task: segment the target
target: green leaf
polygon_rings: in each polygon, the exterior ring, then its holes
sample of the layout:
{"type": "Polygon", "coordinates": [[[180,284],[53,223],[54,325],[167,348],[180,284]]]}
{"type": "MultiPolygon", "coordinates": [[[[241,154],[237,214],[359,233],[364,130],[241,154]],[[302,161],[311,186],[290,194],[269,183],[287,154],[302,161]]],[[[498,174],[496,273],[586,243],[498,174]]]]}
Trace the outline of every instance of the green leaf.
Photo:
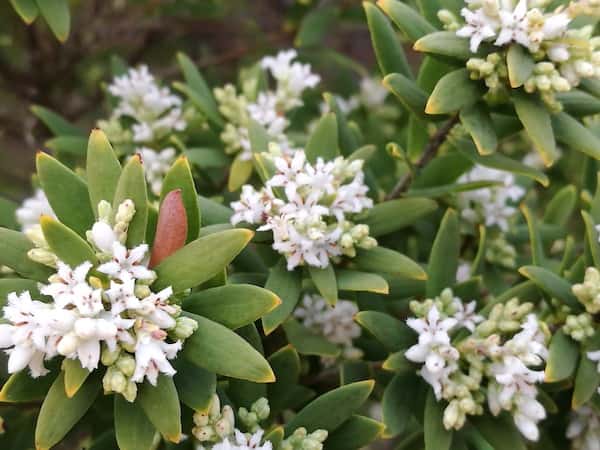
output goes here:
{"type": "Polygon", "coordinates": [[[356,271],[352,270],[340,270],[336,272],[337,288],[341,291],[357,291],[370,292],[382,294],[389,294],[389,287],[387,281],[382,277],[376,274],[356,271]]]}
{"type": "Polygon", "coordinates": [[[19,206],[16,202],[0,197],[0,227],[4,227],[15,230],[20,228],[19,224],[16,219],[16,211],[19,206]]]}
{"type": "Polygon", "coordinates": [[[424,426],[425,450],[449,450],[452,442],[452,431],[446,430],[443,424],[443,405],[437,401],[431,388],[428,393],[425,405],[424,426]]]}
{"type": "Polygon", "coordinates": [[[453,31],[438,31],[427,34],[414,43],[414,50],[420,52],[429,54],[434,57],[439,55],[456,60],[465,62],[474,56],[469,47],[469,40],[460,37],[453,31]]]}
{"type": "Polygon", "coordinates": [[[252,160],[247,160],[243,159],[240,153],[233,161],[230,168],[230,172],[228,178],[228,188],[230,192],[234,192],[241,188],[244,184],[248,182],[253,172],[254,164],[252,160]]]}
{"type": "Polygon", "coordinates": [[[31,108],[32,113],[41,120],[54,135],[61,136],[74,136],[87,137],[84,131],[71,123],[56,113],[40,105],[33,105],[31,108]]]}
{"type": "Polygon", "coordinates": [[[404,433],[413,414],[413,409],[417,400],[418,391],[417,387],[418,379],[413,372],[409,374],[399,375],[394,376],[385,389],[382,400],[382,407],[383,421],[385,425],[385,437],[394,437],[404,433]]]}
{"type": "Polygon", "coordinates": [[[97,214],[97,205],[102,200],[112,203],[121,173],[121,167],[118,159],[112,147],[105,134],[99,130],[93,130],[89,138],[87,150],[87,159],[86,174],[90,199],[92,207],[97,214]]]}
{"type": "Polygon", "coordinates": [[[272,416],[285,409],[292,409],[302,405],[313,397],[314,393],[307,388],[297,384],[300,375],[301,365],[300,358],[297,351],[289,344],[271,355],[268,360],[276,376],[276,382],[267,385],[268,395],[272,416]]]}
{"type": "Polygon", "coordinates": [[[498,144],[498,140],[496,135],[491,117],[487,109],[479,103],[460,110],[460,119],[461,123],[465,129],[471,136],[476,146],[479,153],[483,155],[487,155],[495,152],[498,144]]]}
{"type": "Polygon", "coordinates": [[[87,138],[76,136],[58,136],[45,141],[44,145],[55,153],[68,153],[77,156],[81,156],[85,155],[87,147],[87,138]]]}
{"type": "Polygon", "coordinates": [[[298,428],[302,427],[306,428],[309,433],[319,429],[323,429],[331,432],[335,430],[353,415],[365,402],[368,398],[374,386],[373,380],[369,380],[346,385],[328,392],[313,401],[305,407],[285,425],[286,435],[288,435],[298,428]]]}
{"type": "Polygon", "coordinates": [[[33,299],[38,299],[42,297],[38,290],[38,282],[33,280],[14,278],[0,278],[0,308],[6,304],[6,300],[9,293],[15,292],[19,294],[25,291],[29,291],[33,299]]]}
{"type": "Polygon", "coordinates": [[[377,204],[369,211],[368,215],[362,222],[369,226],[369,235],[376,237],[394,232],[400,229],[414,224],[419,220],[436,210],[438,206],[436,202],[427,198],[404,198],[384,202],[377,204]]]}
{"type": "Polygon", "coordinates": [[[460,234],[458,216],[454,210],[448,209],[442,220],[431,250],[428,268],[428,276],[426,294],[428,298],[432,298],[440,294],[442,290],[455,284],[460,250],[460,234]]]}
{"type": "Polygon", "coordinates": [[[581,310],[581,305],[575,296],[571,291],[571,284],[566,280],[546,269],[541,267],[531,266],[524,266],[519,269],[519,273],[534,282],[538,287],[549,295],[563,302],[576,311],[581,310]]]}
{"type": "Polygon", "coordinates": [[[518,118],[522,122],[527,134],[530,138],[545,164],[549,166],[558,158],[559,154],[556,147],[550,115],[545,106],[528,94],[514,92],[512,96],[513,101],[518,118]]]}
{"type": "Polygon", "coordinates": [[[160,199],[161,204],[168,193],[174,190],[180,189],[182,194],[182,198],[187,217],[188,231],[186,242],[190,242],[197,238],[200,228],[200,213],[197,194],[189,163],[185,156],[181,156],[175,162],[164,177],[160,199]]]}
{"type": "Polygon", "coordinates": [[[401,374],[411,373],[414,374],[415,368],[414,364],[410,361],[406,359],[404,350],[399,352],[391,353],[388,357],[384,362],[382,366],[382,369],[401,374]]]}
{"type": "Polygon", "coordinates": [[[15,10],[24,22],[28,25],[34,22],[40,12],[37,6],[36,0],[11,0],[11,4],[15,10]]]}
{"type": "Polygon", "coordinates": [[[322,336],[315,333],[304,326],[294,319],[292,317],[282,324],[289,343],[301,354],[308,355],[313,355],[329,357],[334,357],[339,355],[340,349],[334,344],[322,336]]]}
{"type": "Polygon", "coordinates": [[[232,229],[208,235],[190,243],[162,261],[155,269],[158,278],[153,285],[158,291],[172,285],[174,292],[179,292],[199,285],[204,282],[209,280],[225,268],[235,258],[251,239],[253,234],[250,230],[240,229],[232,229]]]}
{"type": "Polygon", "coordinates": [[[576,89],[571,89],[570,91],[556,94],[556,99],[563,106],[563,110],[570,115],[578,117],[593,115],[600,113],[600,99],[593,95],[591,95],[584,91],[576,89]]]}
{"type": "Polygon", "coordinates": [[[222,149],[212,148],[205,148],[195,147],[193,148],[189,148],[184,151],[185,155],[192,164],[202,169],[217,168],[222,168],[229,165],[229,159],[222,149]]]}
{"type": "Polygon", "coordinates": [[[349,155],[347,159],[352,160],[360,159],[365,160],[370,158],[376,150],[376,147],[369,145],[359,148],[360,142],[359,138],[350,126],[345,115],[340,108],[337,97],[328,93],[324,93],[323,96],[325,101],[331,110],[335,115],[338,127],[338,138],[340,149],[343,155],[349,155]]]}
{"type": "Polygon", "coordinates": [[[281,301],[276,295],[265,289],[255,286],[244,284],[222,286],[194,293],[183,301],[183,308],[187,311],[206,317],[231,329],[236,329],[254,322],[279,305],[281,301]]]}
{"type": "Polygon", "coordinates": [[[576,187],[573,185],[567,185],[557,192],[546,206],[543,221],[545,223],[558,225],[562,227],[566,226],[566,225],[574,210],[578,200],[576,187]]]}
{"type": "Polygon", "coordinates": [[[178,52],[177,59],[183,73],[188,88],[187,93],[194,104],[205,114],[207,118],[217,126],[222,127],[224,123],[218,110],[217,105],[212,94],[211,90],[193,62],[184,53],[178,52]]]}
{"type": "Polygon", "coordinates": [[[339,155],[337,119],[334,113],[327,113],[319,120],[314,130],[308,139],[305,150],[308,161],[314,163],[320,157],[329,162],[339,155]]]}
{"type": "Polygon", "coordinates": [[[50,216],[42,216],[40,219],[40,224],[45,238],[50,248],[58,257],[62,261],[74,267],[87,261],[93,264],[97,263],[96,255],[88,243],[72,230],[50,216]]]}
{"type": "Polygon", "coordinates": [[[136,400],[150,421],[166,440],[177,443],[181,440],[181,413],[178,395],[173,379],[166,375],[158,375],[156,387],[146,381],[140,388],[136,400]]]}
{"type": "Polygon", "coordinates": [[[35,431],[35,444],[37,450],[48,450],[63,439],[63,438],[84,415],[94,402],[99,392],[101,385],[99,377],[89,377],[73,397],[67,397],[65,390],[64,372],[61,372],[55,380],[45,398],[40,410],[35,431]]]}
{"type": "Polygon", "coordinates": [[[356,322],[368,331],[390,351],[398,351],[401,349],[405,349],[413,345],[416,337],[414,332],[403,322],[387,314],[376,311],[361,311],[355,317],[356,322]]]}
{"type": "Polygon", "coordinates": [[[269,313],[262,318],[262,322],[264,333],[268,335],[273,332],[276,328],[288,318],[293,311],[300,297],[301,291],[301,275],[299,271],[287,271],[285,258],[281,258],[277,264],[271,269],[265,287],[280,297],[282,303],[269,313]]]}
{"type": "Polygon", "coordinates": [[[600,268],[600,246],[598,233],[595,227],[594,221],[588,212],[584,211],[580,211],[584,221],[586,233],[586,243],[590,251],[591,256],[595,266],[600,268]]]}
{"type": "Polygon", "coordinates": [[[501,182],[493,181],[473,181],[475,182],[455,183],[428,188],[410,188],[405,194],[406,197],[418,196],[436,198],[445,196],[454,193],[476,190],[484,188],[498,186],[501,182]]]}
{"type": "Polygon", "coordinates": [[[116,440],[120,450],[152,450],[155,436],[156,430],[140,406],[136,403],[131,403],[124,399],[122,395],[114,395],[114,419],[116,440]]]}
{"type": "Polygon", "coordinates": [[[11,375],[3,385],[0,391],[0,402],[10,403],[33,402],[38,402],[42,401],[53,384],[56,377],[56,372],[50,372],[42,377],[32,378],[28,370],[23,370],[11,375]]]}
{"type": "Polygon", "coordinates": [[[382,247],[375,247],[368,250],[359,249],[356,256],[353,260],[354,264],[360,269],[368,271],[393,274],[409,278],[422,280],[427,278],[427,275],[420,265],[406,256],[393,250],[382,247]]]}
{"type": "Polygon", "coordinates": [[[71,20],[68,0],[37,0],[37,5],[41,14],[54,34],[60,42],[65,42],[68,37],[70,29],[70,22],[71,20]]]}
{"type": "Polygon", "coordinates": [[[264,442],[271,442],[273,448],[278,449],[285,436],[285,432],[282,426],[277,426],[264,435],[264,442]]]}
{"type": "Polygon", "coordinates": [[[132,248],[140,244],[145,241],[148,219],[148,200],[147,187],[143,168],[140,156],[136,154],[130,158],[123,168],[122,172],[117,185],[113,202],[113,210],[116,212],[120,204],[127,199],[132,200],[135,206],[135,214],[128,228],[127,235],[127,247],[132,248]]]}
{"type": "Polygon", "coordinates": [[[569,115],[565,113],[559,113],[552,116],[552,126],[557,140],[566,145],[574,150],[579,151],[595,159],[600,159],[600,139],[586,127],[569,115]]]}
{"type": "Polygon", "coordinates": [[[220,203],[200,195],[198,198],[201,212],[202,210],[202,225],[205,226],[220,224],[229,224],[233,211],[229,208],[220,203]]]}
{"type": "Polygon", "coordinates": [[[483,94],[481,86],[470,78],[468,69],[458,69],[445,75],[439,80],[429,98],[424,111],[428,114],[449,114],[471,105],[480,100],[483,94]]]}
{"type": "Polygon", "coordinates": [[[191,362],[210,371],[226,376],[261,383],[275,382],[274,374],[264,357],[247,342],[235,333],[222,325],[197,315],[186,313],[198,322],[198,328],[192,336],[186,340],[183,355],[191,362]],[[226,357],[226,355],[237,355],[240,357],[226,357]]]}
{"type": "Polygon", "coordinates": [[[338,290],[335,271],[333,267],[330,263],[326,268],[320,268],[309,266],[308,268],[311,278],[320,294],[331,305],[335,305],[338,299],[338,290]]]}
{"type": "Polygon", "coordinates": [[[323,41],[328,33],[331,32],[339,12],[337,7],[330,5],[327,5],[313,9],[303,17],[297,34],[294,41],[295,46],[299,48],[317,46],[323,44],[323,41]]]}
{"type": "Polygon", "coordinates": [[[575,372],[579,356],[579,349],[577,343],[564,333],[562,329],[556,332],[552,337],[549,348],[549,354],[545,370],[545,381],[550,383],[564,380],[570,377],[575,372]]]}
{"type": "Polygon", "coordinates": [[[72,398],[79,390],[87,379],[91,372],[87,369],[83,368],[78,359],[64,359],[62,365],[62,369],[64,373],[64,384],[65,392],[68,398],[72,398]]]}
{"type": "Polygon", "coordinates": [[[217,383],[216,374],[203,368],[191,363],[184,358],[177,358],[174,364],[177,371],[174,377],[174,381],[181,400],[186,405],[190,408],[197,411],[203,411],[207,409],[216,391],[217,383]]]}
{"type": "Polygon", "coordinates": [[[521,210],[526,219],[530,243],[531,248],[532,260],[533,265],[544,266],[546,259],[542,240],[540,230],[537,219],[526,205],[522,204],[521,210]]]}
{"type": "Polygon", "coordinates": [[[398,73],[390,73],[383,80],[383,85],[398,98],[403,105],[405,107],[419,118],[425,117],[425,107],[427,103],[427,94],[414,81],[403,75],[398,73]]]}
{"type": "Polygon", "coordinates": [[[370,443],[376,440],[381,434],[384,428],[383,424],[371,418],[358,415],[354,415],[328,436],[326,442],[326,446],[327,450],[356,450],[364,448],[370,443]]]}
{"type": "Polygon", "coordinates": [[[503,414],[498,417],[494,417],[488,414],[474,417],[470,419],[478,430],[488,442],[492,445],[495,450],[526,450],[527,446],[525,445],[524,441],[516,427],[512,418],[509,414],[503,414]]]}
{"type": "Polygon", "coordinates": [[[597,364],[589,359],[585,351],[583,351],[580,357],[579,364],[575,377],[572,401],[572,409],[576,410],[588,402],[593,396],[595,394],[600,383],[600,375],[597,370],[597,364]]]}
{"type": "Polygon", "coordinates": [[[514,43],[509,48],[507,55],[507,64],[509,81],[512,88],[517,88],[522,86],[532,75],[535,63],[530,53],[525,51],[525,50],[521,45],[514,43]]]}
{"type": "Polygon", "coordinates": [[[397,0],[379,0],[377,4],[392,20],[398,27],[409,41],[416,41],[425,35],[436,31],[437,30],[416,11],[408,5],[397,0]]]}
{"type": "Polygon", "coordinates": [[[0,227],[0,264],[9,267],[23,277],[40,281],[45,282],[53,271],[49,268],[33,261],[27,256],[28,251],[34,247],[33,243],[26,238],[25,235],[20,232],[0,227]]]}
{"type": "Polygon", "coordinates": [[[62,223],[76,232],[81,236],[85,236],[85,232],[94,224],[94,215],[90,200],[88,189],[84,181],[72,171],[49,155],[39,152],[36,159],[37,173],[42,187],[55,214],[62,223]]]}
{"type": "Polygon", "coordinates": [[[363,5],[365,12],[370,33],[372,45],[375,53],[379,68],[383,76],[393,73],[400,73],[409,78],[413,77],[411,70],[404,51],[391,24],[384,14],[373,3],[364,2],[363,5]]]}

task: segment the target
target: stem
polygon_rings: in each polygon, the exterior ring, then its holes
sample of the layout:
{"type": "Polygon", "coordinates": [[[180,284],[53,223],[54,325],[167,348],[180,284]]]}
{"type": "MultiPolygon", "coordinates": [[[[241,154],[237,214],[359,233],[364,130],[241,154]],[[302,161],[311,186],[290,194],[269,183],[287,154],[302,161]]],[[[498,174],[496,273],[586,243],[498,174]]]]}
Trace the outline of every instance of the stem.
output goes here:
{"type": "Polygon", "coordinates": [[[386,196],[385,200],[391,200],[399,197],[409,186],[414,174],[428,164],[435,156],[451,130],[458,121],[458,115],[454,115],[440,127],[428,142],[420,159],[414,165],[415,170],[404,175],[394,187],[390,193],[386,196]]]}

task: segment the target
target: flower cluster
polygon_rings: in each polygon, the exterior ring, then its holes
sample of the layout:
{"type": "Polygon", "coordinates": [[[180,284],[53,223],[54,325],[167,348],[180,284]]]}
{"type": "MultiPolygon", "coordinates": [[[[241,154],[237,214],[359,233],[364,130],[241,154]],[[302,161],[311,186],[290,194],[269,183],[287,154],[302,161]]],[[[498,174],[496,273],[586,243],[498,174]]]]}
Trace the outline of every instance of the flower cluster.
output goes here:
{"type": "MultiPolygon", "coordinates": [[[[136,69],[131,69],[124,75],[115,77],[112,83],[108,87],[108,92],[118,99],[118,103],[113,113],[112,120],[126,117],[135,121],[131,128],[133,133],[133,141],[137,143],[147,143],[156,141],[175,131],[183,131],[187,125],[183,115],[181,99],[170,92],[168,88],[159,86],[154,77],[149,71],[147,66],[143,65],[136,69]]],[[[110,123],[103,123],[110,128],[110,123]]],[[[107,128],[100,123],[101,128],[107,128]]]]}
{"type": "Polygon", "coordinates": [[[320,77],[312,73],[310,65],[295,61],[297,54],[295,50],[280,51],[276,56],[268,56],[263,58],[260,64],[262,68],[268,71],[276,83],[276,89],[259,92],[254,100],[243,94],[238,94],[235,87],[230,84],[214,90],[215,97],[219,104],[219,111],[228,121],[221,136],[228,153],[240,153],[240,159],[249,161],[252,157],[249,139],[248,128],[249,120],[253,119],[264,127],[272,140],[280,144],[284,150],[291,151],[289,143],[284,133],[285,129],[289,126],[289,120],[284,116],[287,112],[302,105],[302,95],[306,89],[315,87],[320,82],[320,77]]]}
{"type": "Polygon", "coordinates": [[[504,411],[509,411],[522,434],[531,441],[539,438],[537,423],[546,416],[543,406],[536,400],[537,392],[536,384],[543,381],[545,372],[534,369],[543,364],[548,353],[545,344],[546,338],[535,315],[530,313],[533,305],[528,303],[520,304],[517,299],[494,306],[487,319],[475,313],[476,302],[465,304],[453,295],[451,290],[445,289],[439,297],[421,302],[413,301],[410,306],[417,317],[409,318],[406,323],[418,333],[418,343],[406,351],[406,359],[423,364],[418,373],[433,387],[436,398],[446,400],[449,405],[445,408],[443,420],[445,427],[459,429],[465,424],[466,416],[482,414],[485,398],[492,414],[497,415],[504,411]],[[452,333],[462,328],[467,329],[471,333],[457,342],[452,341],[452,333]]]}
{"type": "Polygon", "coordinates": [[[485,181],[496,182],[500,185],[462,192],[458,196],[458,204],[462,211],[462,217],[472,224],[484,224],[489,227],[497,225],[503,232],[508,230],[509,220],[517,211],[513,204],[524,196],[525,190],[515,182],[515,178],[513,174],[481,166],[476,166],[459,178],[458,183],[478,182],[485,181]]]}
{"type": "Polygon", "coordinates": [[[567,438],[571,440],[571,450],[597,450],[600,445],[600,417],[597,411],[590,406],[582,406],[571,413],[571,419],[567,428],[566,434],[567,438]]]}
{"type": "MultiPolygon", "coordinates": [[[[347,115],[359,108],[363,107],[368,110],[376,110],[382,107],[384,104],[389,92],[382,84],[379,78],[363,77],[360,82],[359,88],[359,92],[347,98],[335,95],[336,100],[341,112],[347,115]]],[[[327,102],[322,102],[320,106],[322,115],[330,111],[327,102]]]]}
{"type": "MultiPolygon", "coordinates": [[[[582,79],[600,76],[600,52],[598,52],[598,40],[593,37],[593,25],[577,28],[569,27],[573,19],[581,15],[598,15],[599,10],[595,2],[575,1],[551,11],[544,8],[544,3],[531,0],[505,1],[494,0],[490,1],[470,0],[467,7],[460,11],[466,23],[459,29],[448,11],[441,12],[441,16],[448,29],[456,30],[456,35],[470,39],[470,48],[473,53],[477,52],[482,42],[491,42],[498,47],[505,48],[512,44],[517,44],[527,49],[533,57],[535,64],[532,74],[525,83],[524,88],[527,92],[540,92],[542,97],[550,106],[559,107],[554,100],[554,93],[567,91],[579,84],[582,79]]],[[[495,52],[495,62],[488,59],[473,58],[466,65],[478,79],[485,78],[490,89],[496,89],[493,79],[503,80],[503,86],[507,86],[507,74],[505,65],[496,70],[495,65],[506,57],[505,52],[501,55],[495,52]]]]}
{"type": "MultiPolygon", "coordinates": [[[[196,411],[193,417],[194,427],[191,434],[200,442],[199,450],[273,450],[273,444],[269,441],[264,439],[264,429],[260,427],[260,422],[265,421],[270,416],[270,407],[266,398],[261,398],[252,404],[249,411],[243,407],[238,410],[238,417],[250,432],[246,433],[235,427],[235,416],[231,406],[225,405],[222,409],[219,397],[214,394],[207,411],[196,411]]],[[[305,428],[298,428],[288,438],[281,442],[278,448],[282,450],[322,450],[324,441],[327,437],[327,430],[318,430],[309,434],[305,428]]]]}
{"type": "MultiPolygon", "coordinates": [[[[135,213],[135,206],[131,200],[125,200],[114,214],[110,205],[103,200],[98,207],[99,219],[86,235],[96,251],[96,258],[101,262],[96,267],[88,260],[73,268],[56,257],[57,272],[49,277],[49,283],[41,287],[40,292],[53,300],[49,303],[33,300],[29,292],[11,293],[8,297],[8,304],[4,309],[4,317],[9,323],[0,325],[0,347],[9,349],[9,373],[16,373],[28,366],[33,377],[38,377],[48,373],[43,362],[60,354],[68,359],[78,360],[82,367],[91,371],[97,369],[100,362],[108,368],[103,380],[105,391],[121,393],[127,400],[133,401],[138,393],[136,384],[147,380],[155,386],[159,372],[171,376],[176,372],[168,360],[173,359],[181,348],[183,340],[193,333],[197,325],[193,320],[179,316],[180,308],[168,302],[173,293],[170,286],[154,294],[149,287],[157,275],[147,267],[147,244],[142,244],[132,249],[125,248],[128,226],[135,213]]],[[[42,235],[37,237],[34,243],[44,241],[42,235]]]]}
{"type": "Polygon", "coordinates": [[[299,305],[294,312],[294,316],[302,322],[305,327],[324,337],[329,341],[341,347],[343,359],[359,359],[362,355],[362,351],[353,345],[353,340],[359,337],[361,333],[361,329],[359,325],[354,322],[354,317],[359,311],[355,303],[347,300],[340,300],[332,307],[328,305],[324,298],[318,295],[306,293],[303,297],[299,305]]]}
{"type": "Polygon", "coordinates": [[[44,215],[51,217],[56,217],[43,190],[37,188],[33,196],[24,200],[20,207],[16,211],[16,218],[21,227],[24,232],[38,225],[41,216],[44,215]]]}
{"type": "Polygon", "coordinates": [[[243,186],[240,200],[232,203],[234,214],[230,220],[234,225],[243,222],[251,224],[263,224],[257,229],[273,231],[273,248],[286,257],[288,270],[304,264],[321,268],[328,267],[330,259],[342,256],[355,257],[356,247],[371,248],[378,244],[369,234],[368,226],[352,222],[351,217],[372,207],[373,203],[366,195],[368,188],[364,183],[363,160],[346,160],[342,156],[326,163],[321,157],[313,164],[307,161],[304,151],[298,150],[292,156],[272,154],[275,173],[259,192],[249,185],[243,186]]]}
{"type": "Polygon", "coordinates": [[[174,148],[168,147],[160,151],[156,151],[147,147],[142,147],[137,150],[142,159],[144,166],[146,179],[149,186],[154,195],[159,196],[161,192],[164,177],[170,168],[176,157],[176,152],[174,148]]]}

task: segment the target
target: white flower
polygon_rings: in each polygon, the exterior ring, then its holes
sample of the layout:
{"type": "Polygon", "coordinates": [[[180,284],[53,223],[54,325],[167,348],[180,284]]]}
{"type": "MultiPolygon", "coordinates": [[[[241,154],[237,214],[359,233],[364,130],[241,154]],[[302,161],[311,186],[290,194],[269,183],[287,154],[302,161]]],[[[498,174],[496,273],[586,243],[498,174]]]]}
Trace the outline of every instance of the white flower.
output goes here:
{"type": "Polygon", "coordinates": [[[600,450],[600,418],[596,412],[590,406],[582,406],[571,413],[571,419],[566,431],[566,437],[572,441],[572,450],[600,450]]]}
{"type": "Polygon", "coordinates": [[[360,86],[360,100],[362,104],[371,109],[379,107],[383,105],[387,96],[388,96],[389,92],[382,84],[380,79],[376,78],[365,77],[361,79],[360,86]]]}
{"type": "Polygon", "coordinates": [[[175,316],[179,313],[179,309],[167,302],[173,294],[172,288],[170,286],[157,293],[153,293],[146,297],[140,301],[140,306],[137,313],[163,329],[170,329],[176,326],[175,316]]]}
{"type": "Polygon", "coordinates": [[[164,177],[171,167],[176,157],[176,152],[174,148],[169,147],[159,151],[146,147],[137,148],[137,152],[140,154],[144,167],[146,179],[152,192],[158,197],[161,193],[162,185],[164,177]]]}
{"type": "Polygon", "coordinates": [[[105,290],[105,294],[111,303],[111,308],[110,310],[113,315],[117,315],[127,310],[137,310],[141,307],[141,303],[139,299],[135,294],[135,278],[124,279],[121,283],[111,280],[109,289],[105,290]]]}
{"type": "Polygon", "coordinates": [[[462,282],[467,281],[470,277],[471,279],[471,265],[469,262],[461,261],[457,269],[456,278],[456,279],[459,283],[462,282]]]}
{"type": "Polygon", "coordinates": [[[255,103],[250,103],[247,107],[250,117],[260,124],[264,126],[269,136],[278,141],[286,138],[283,134],[284,130],[288,127],[289,122],[283,114],[278,110],[277,105],[278,100],[276,94],[272,92],[260,92],[255,103]]]}
{"type": "Polygon", "coordinates": [[[458,197],[458,203],[462,210],[462,217],[472,223],[484,223],[488,226],[497,226],[503,231],[508,231],[508,221],[517,211],[513,204],[524,196],[525,191],[522,187],[517,185],[513,174],[481,166],[476,166],[457,180],[461,183],[484,181],[499,182],[501,185],[461,192],[458,197]]]}
{"type": "Polygon", "coordinates": [[[476,311],[477,304],[474,300],[466,304],[459,299],[460,298],[455,298],[452,304],[455,312],[452,317],[457,320],[457,325],[465,328],[472,332],[475,330],[476,325],[484,320],[482,316],[477,314],[476,311]]]}
{"type": "Polygon", "coordinates": [[[476,53],[481,42],[495,36],[496,21],[486,15],[483,9],[472,11],[466,7],[461,10],[461,14],[465,19],[466,25],[458,30],[457,30],[456,34],[461,37],[465,37],[470,38],[470,48],[471,52],[476,53]]]}
{"type": "Polygon", "coordinates": [[[175,358],[182,346],[180,340],[172,344],[165,342],[166,332],[151,324],[144,324],[142,328],[137,331],[137,339],[135,347],[135,355],[136,365],[134,373],[132,377],[132,381],[139,383],[146,379],[153,385],[156,385],[159,373],[163,373],[169,376],[173,376],[176,371],[167,360],[175,358]]]}
{"type": "Polygon", "coordinates": [[[92,266],[91,262],[85,262],[73,269],[62,261],[58,261],[57,266],[58,272],[50,278],[51,283],[41,288],[41,293],[52,297],[54,301],[59,307],[63,308],[69,305],[75,305],[80,302],[80,295],[90,295],[91,288],[87,283],[87,275],[92,266]]]}
{"type": "Polygon", "coordinates": [[[271,450],[273,449],[271,441],[267,441],[261,444],[264,432],[263,430],[259,430],[253,434],[247,435],[236,429],[234,431],[234,438],[225,438],[222,442],[215,444],[212,448],[212,450],[271,450]]]}
{"type": "Polygon", "coordinates": [[[52,208],[49,203],[44,191],[40,189],[37,189],[32,197],[25,199],[21,206],[17,209],[15,214],[17,221],[21,226],[22,231],[26,231],[32,227],[39,224],[40,217],[44,215],[56,218],[56,216],[52,208]]]}
{"type": "Polygon", "coordinates": [[[145,256],[148,250],[148,244],[142,244],[132,249],[128,249],[119,242],[114,242],[112,248],[112,260],[99,266],[97,270],[110,276],[118,279],[122,281],[126,281],[131,278],[139,280],[150,280],[154,278],[154,272],[148,269],[145,264],[145,256]]]}
{"type": "Polygon", "coordinates": [[[516,42],[527,48],[529,47],[531,43],[529,37],[529,22],[527,16],[527,0],[519,0],[517,4],[512,11],[500,10],[500,30],[494,45],[501,46],[511,42],[516,42]]]}
{"type": "Polygon", "coordinates": [[[90,241],[96,248],[105,253],[112,253],[113,244],[118,240],[116,234],[111,226],[106,222],[102,221],[98,221],[94,223],[94,224],[89,234],[88,238],[90,241]]]}

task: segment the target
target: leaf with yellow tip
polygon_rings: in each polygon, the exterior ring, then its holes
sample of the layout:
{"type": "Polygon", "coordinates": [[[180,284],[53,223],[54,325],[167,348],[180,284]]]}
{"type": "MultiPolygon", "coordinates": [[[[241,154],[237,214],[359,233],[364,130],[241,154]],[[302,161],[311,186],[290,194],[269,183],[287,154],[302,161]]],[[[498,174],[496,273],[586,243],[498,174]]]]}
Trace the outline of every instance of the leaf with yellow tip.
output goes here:
{"type": "Polygon", "coordinates": [[[389,287],[387,282],[384,278],[377,274],[350,270],[340,270],[336,272],[337,286],[340,291],[357,291],[370,292],[382,294],[389,294],[389,287]]]}
{"type": "Polygon", "coordinates": [[[564,380],[570,377],[574,374],[579,356],[579,345],[574,341],[561,330],[558,330],[552,337],[549,348],[549,354],[545,370],[545,382],[556,382],[564,380]]]}
{"type": "Polygon", "coordinates": [[[165,439],[171,442],[178,443],[181,439],[181,413],[179,400],[176,388],[172,377],[162,374],[158,376],[156,387],[146,381],[140,388],[135,402],[139,404],[149,420],[165,439]]]}
{"type": "Polygon", "coordinates": [[[127,247],[131,248],[144,242],[146,237],[146,232],[148,221],[148,199],[146,182],[142,162],[140,155],[137,154],[132,156],[123,168],[117,185],[113,202],[113,212],[116,213],[119,205],[126,200],[132,200],[135,206],[135,214],[128,228],[127,235],[127,247]]]}
{"type": "Polygon", "coordinates": [[[65,389],[68,398],[72,398],[78,391],[91,373],[88,369],[82,368],[78,359],[64,359],[62,365],[62,369],[64,373],[65,389]]]}
{"type": "Polygon", "coordinates": [[[254,166],[253,160],[244,160],[239,154],[233,161],[231,166],[229,175],[228,180],[228,188],[230,192],[234,192],[241,188],[251,177],[254,166]]]}
{"type": "Polygon", "coordinates": [[[105,134],[100,129],[96,129],[91,132],[88,143],[86,165],[86,174],[91,204],[96,215],[97,213],[97,205],[102,200],[112,203],[121,172],[121,166],[117,157],[112,147],[105,134]]]}
{"type": "Polygon", "coordinates": [[[93,264],[97,262],[96,256],[89,244],[76,233],[52,217],[44,215],[40,219],[40,224],[45,238],[50,248],[58,257],[62,261],[74,267],[87,261],[93,264]]]}
{"type": "Polygon", "coordinates": [[[482,98],[483,90],[479,82],[471,79],[467,69],[458,69],[445,75],[438,81],[425,106],[425,112],[428,114],[447,114],[456,112],[464,107],[472,105],[482,98]]]}

